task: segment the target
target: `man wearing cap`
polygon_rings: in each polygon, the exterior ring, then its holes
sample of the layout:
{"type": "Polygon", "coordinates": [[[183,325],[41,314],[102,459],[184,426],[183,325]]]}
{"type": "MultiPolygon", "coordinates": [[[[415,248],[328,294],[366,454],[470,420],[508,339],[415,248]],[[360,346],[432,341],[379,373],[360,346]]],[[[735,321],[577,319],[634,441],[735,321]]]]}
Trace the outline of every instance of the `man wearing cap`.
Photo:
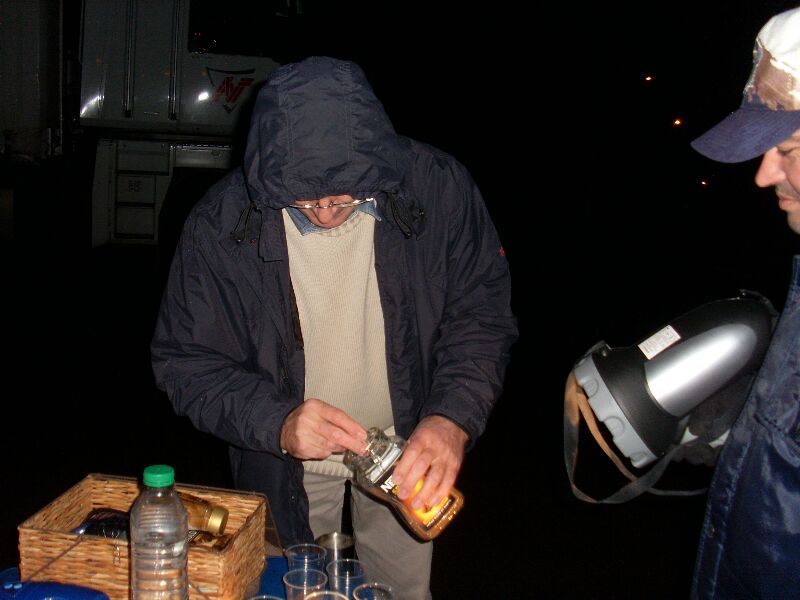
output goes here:
{"type": "MultiPolygon", "coordinates": [[[[702,599],[771,598],[800,598],[800,254],[794,257],[793,278],[786,303],[765,358],[746,403],[722,451],[710,487],[693,580],[692,597],[702,599]]],[[[739,163],[763,155],[755,180],[758,187],[775,187],[779,207],[788,213],[788,226],[800,235],[800,7],[773,16],[759,32],[754,49],[754,65],[740,108],[691,144],[698,152],[718,162],[739,163]]]]}

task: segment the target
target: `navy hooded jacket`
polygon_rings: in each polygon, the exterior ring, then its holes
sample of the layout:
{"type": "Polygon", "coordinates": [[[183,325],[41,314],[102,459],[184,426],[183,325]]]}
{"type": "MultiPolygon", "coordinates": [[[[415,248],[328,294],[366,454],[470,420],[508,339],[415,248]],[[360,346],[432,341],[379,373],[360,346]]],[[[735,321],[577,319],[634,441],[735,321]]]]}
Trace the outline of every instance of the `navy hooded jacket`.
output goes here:
{"type": "Polygon", "coordinates": [[[471,444],[480,436],[501,390],[511,346],[518,334],[511,308],[508,263],[479,191],[466,169],[450,155],[397,134],[358,65],[321,56],[277,69],[258,92],[243,165],[215,184],[190,212],[175,254],[151,346],[156,385],[167,392],[177,414],[187,416],[197,428],[229,443],[235,486],[267,494],[284,545],[311,540],[301,462],[280,452],[279,433],[286,415],[304,401],[305,366],[302,337],[289,274],[286,240],[280,210],[298,199],[316,199],[328,195],[375,196],[383,218],[375,227],[375,266],[385,324],[387,368],[395,427],[399,435],[408,437],[421,418],[435,413],[451,419],[468,433],[471,444]]]}
{"type": "Polygon", "coordinates": [[[709,489],[705,516],[696,560],[691,597],[697,600],[732,600],[748,598],[787,600],[800,598],[800,254],[794,257],[792,282],[782,314],[746,403],[723,448],[709,489]]]}

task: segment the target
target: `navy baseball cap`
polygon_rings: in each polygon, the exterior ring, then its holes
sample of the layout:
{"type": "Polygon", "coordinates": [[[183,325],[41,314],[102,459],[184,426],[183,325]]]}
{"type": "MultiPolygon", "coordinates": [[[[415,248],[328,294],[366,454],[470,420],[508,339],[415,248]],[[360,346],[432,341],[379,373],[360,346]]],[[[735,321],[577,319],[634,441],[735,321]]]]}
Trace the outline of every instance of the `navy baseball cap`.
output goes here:
{"type": "Polygon", "coordinates": [[[800,129],[800,7],[780,13],[771,18],[758,33],[753,52],[753,69],[744,90],[740,107],[719,123],[691,143],[692,147],[703,155],[720,162],[731,163],[743,162],[759,156],[790,137],[800,129]]]}

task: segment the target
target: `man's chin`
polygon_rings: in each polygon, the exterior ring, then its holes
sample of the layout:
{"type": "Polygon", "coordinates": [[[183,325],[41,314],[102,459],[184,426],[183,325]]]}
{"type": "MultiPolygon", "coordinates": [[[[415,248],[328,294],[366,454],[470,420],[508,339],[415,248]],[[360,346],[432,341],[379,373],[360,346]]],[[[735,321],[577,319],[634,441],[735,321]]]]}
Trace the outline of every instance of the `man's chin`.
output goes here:
{"type": "Polygon", "coordinates": [[[787,222],[791,230],[800,235],[800,211],[796,211],[787,215],[787,222]]]}

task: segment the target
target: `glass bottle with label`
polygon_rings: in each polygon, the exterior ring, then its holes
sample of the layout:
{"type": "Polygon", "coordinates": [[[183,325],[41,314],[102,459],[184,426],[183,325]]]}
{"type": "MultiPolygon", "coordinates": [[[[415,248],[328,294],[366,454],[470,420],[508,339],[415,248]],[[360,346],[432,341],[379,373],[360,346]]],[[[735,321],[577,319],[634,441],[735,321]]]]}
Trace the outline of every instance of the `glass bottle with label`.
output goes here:
{"type": "Polygon", "coordinates": [[[423,479],[417,482],[411,495],[406,500],[400,500],[397,495],[398,487],[392,478],[394,467],[405,449],[406,441],[400,436],[388,436],[378,428],[370,428],[367,433],[366,456],[360,456],[347,450],[344,456],[344,464],[353,471],[356,484],[362,489],[380,500],[388,502],[403,519],[414,533],[423,540],[430,540],[436,537],[451,521],[463,506],[464,498],[462,493],[453,487],[446,497],[433,507],[424,506],[418,509],[411,508],[411,502],[423,485],[423,479]]]}

